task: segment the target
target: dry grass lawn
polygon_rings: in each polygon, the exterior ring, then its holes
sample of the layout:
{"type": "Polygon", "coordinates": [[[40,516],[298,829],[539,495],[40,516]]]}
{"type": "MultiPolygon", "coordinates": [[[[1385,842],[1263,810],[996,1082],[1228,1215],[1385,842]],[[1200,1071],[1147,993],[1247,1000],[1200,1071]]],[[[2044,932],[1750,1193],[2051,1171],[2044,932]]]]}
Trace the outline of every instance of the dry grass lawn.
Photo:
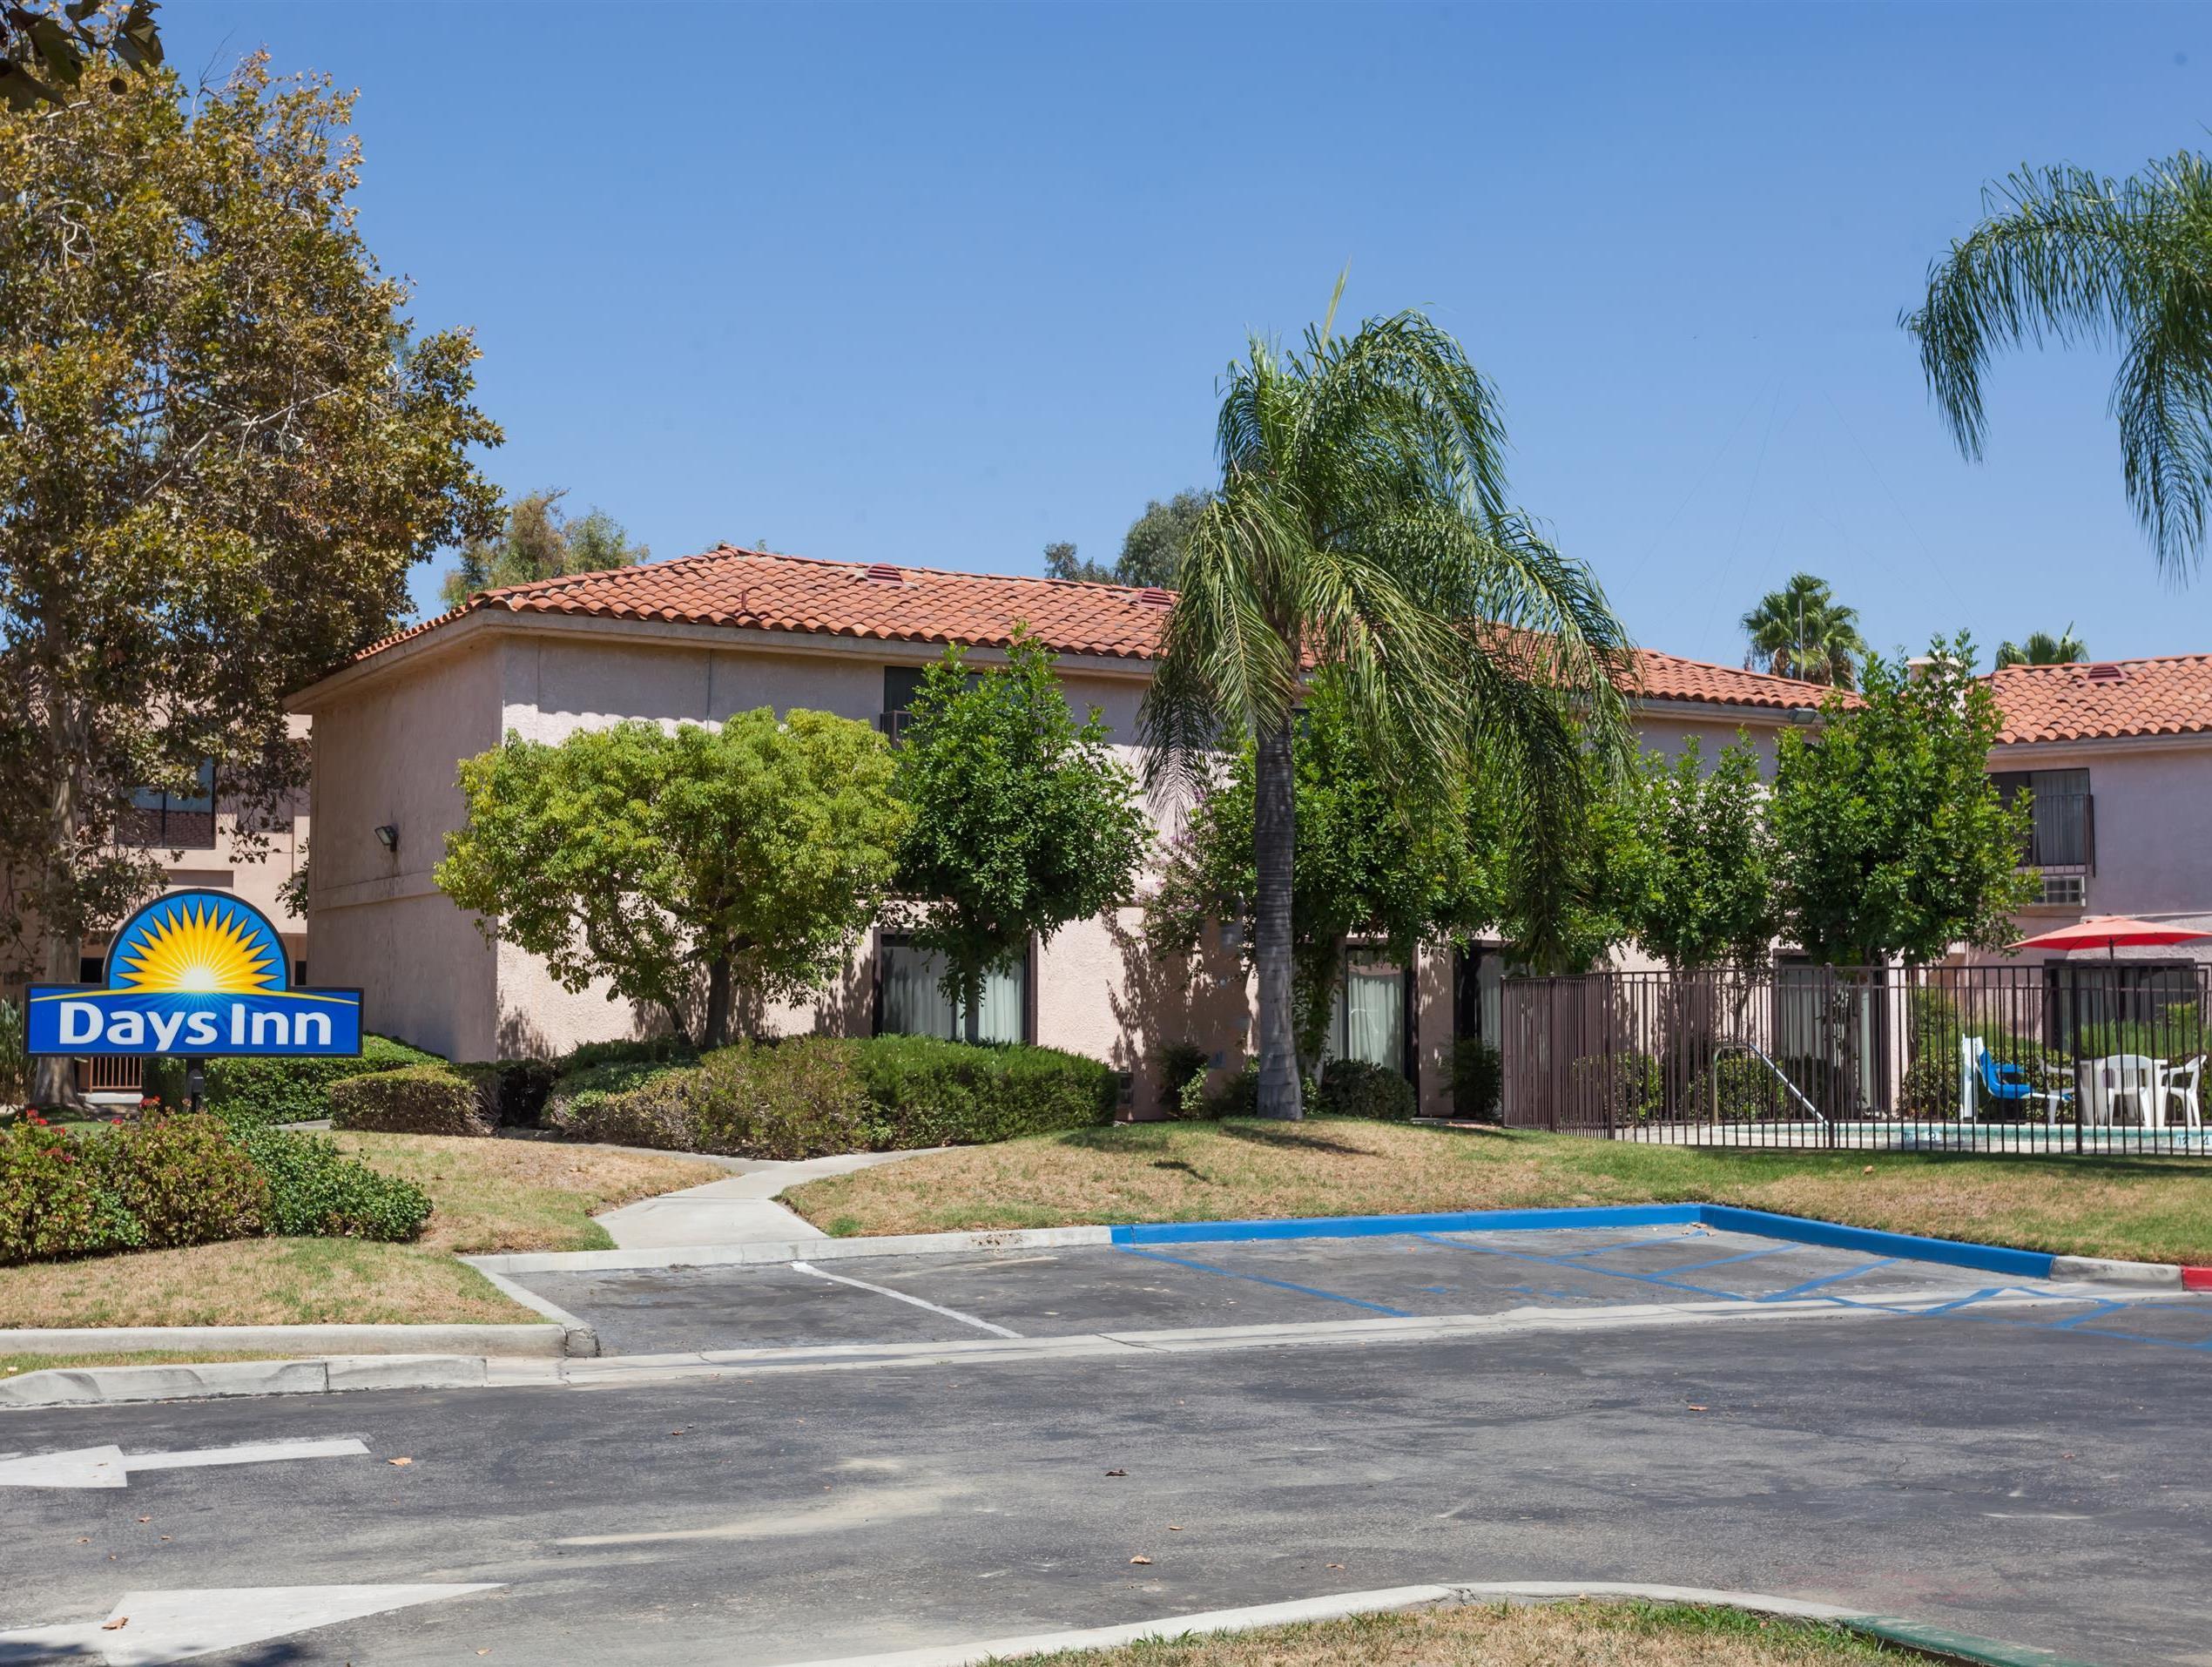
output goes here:
{"type": "Polygon", "coordinates": [[[1723,1202],[1878,1228],[2067,1253],[2166,1262],[2212,1263],[2212,1164],[2192,1159],[1695,1150],[1504,1130],[1435,1128],[1314,1118],[1295,1125],[1253,1121],[1127,1124],[955,1150],[809,1183],[786,1193],[784,1201],[832,1234],[877,1234],[1081,1224],[1257,1218],[1648,1202],[1723,1202]]]}
{"type": "Polygon", "coordinates": [[[720,1178],[724,1171],[693,1161],[546,1142],[350,1133],[335,1137],[342,1146],[379,1170],[406,1176],[428,1190],[436,1206],[422,1240],[409,1245],[342,1239],[267,1238],[0,1269],[0,1327],[338,1323],[536,1323],[539,1317],[513,1303],[455,1255],[481,1252],[604,1249],[611,1242],[590,1216],[636,1199],[720,1178]]]}
{"type": "Polygon", "coordinates": [[[1732,1610],[1683,1606],[1580,1602],[1545,1606],[1464,1606],[1152,1642],[1098,1651],[1069,1651],[1029,1657],[1022,1667],[1831,1667],[1834,1664],[1892,1663],[1925,1658],[1825,1624],[1764,1619],[1732,1610]]]}

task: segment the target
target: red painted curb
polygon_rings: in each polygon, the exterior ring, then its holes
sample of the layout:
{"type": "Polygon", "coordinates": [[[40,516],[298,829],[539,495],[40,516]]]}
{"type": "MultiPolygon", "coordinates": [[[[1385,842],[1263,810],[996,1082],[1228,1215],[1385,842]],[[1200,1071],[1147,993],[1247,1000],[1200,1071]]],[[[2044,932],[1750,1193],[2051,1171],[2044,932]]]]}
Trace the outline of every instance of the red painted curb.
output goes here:
{"type": "Polygon", "coordinates": [[[2212,1266],[2196,1266],[2182,1265],[2180,1270],[2183,1288],[2192,1290],[2212,1290],[2212,1266]]]}

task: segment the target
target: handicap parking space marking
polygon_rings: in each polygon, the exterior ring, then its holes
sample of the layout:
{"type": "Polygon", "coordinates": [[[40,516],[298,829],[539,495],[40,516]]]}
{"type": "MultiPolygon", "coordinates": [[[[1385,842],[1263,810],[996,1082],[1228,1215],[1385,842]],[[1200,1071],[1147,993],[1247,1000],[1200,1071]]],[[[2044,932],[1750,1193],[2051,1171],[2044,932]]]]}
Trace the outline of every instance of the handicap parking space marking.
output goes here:
{"type": "Polygon", "coordinates": [[[1677,1274],[1717,1267],[1783,1253],[1799,1252],[1817,1247],[1806,1245],[1784,1243],[1723,1257],[1710,1261],[1674,1267],[1668,1270],[1669,1273],[1677,1274]]]}
{"type": "Polygon", "coordinates": [[[1741,1293],[1722,1291],[1657,1275],[1635,1272],[1582,1263],[1568,1257],[1511,1250],[1426,1233],[1413,1235],[1447,1247],[1487,1255],[1562,1267],[1608,1278],[1661,1286],[1688,1292],[1710,1299],[1741,1302],[1753,1299],[1741,1293]]]}
{"type": "Polygon", "coordinates": [[[1784,1290],[1757,1297],[1754,1300],[1770,1303],[1792,1299],[1826,1286],[1858,1277],[1883,1267],[1894,1265],[1903,1259],[1892,1257],[1875,1259],[1859,1266],[1816,1278],[1784,1290]]]}
{"type": "Polygon", "coordinates": [[[1236,1279],[1240,1279],[1366,1309],[1393,1318],[1415,1318],[1408,1311],[1319,1288],[1129,1245],[1118,1245],[1114,1247],[1121,1253],[1170,1264],[1236,1279]]]}
{"type": "Polygon", "coordinates": [[[788,1265],[794,1271],[901,1301],[1002,1338],[1019,1339],[1023,1333],[990,1321],[894,1288],[825,1271],[807,1262],[799,1259],[788,1265]]]}

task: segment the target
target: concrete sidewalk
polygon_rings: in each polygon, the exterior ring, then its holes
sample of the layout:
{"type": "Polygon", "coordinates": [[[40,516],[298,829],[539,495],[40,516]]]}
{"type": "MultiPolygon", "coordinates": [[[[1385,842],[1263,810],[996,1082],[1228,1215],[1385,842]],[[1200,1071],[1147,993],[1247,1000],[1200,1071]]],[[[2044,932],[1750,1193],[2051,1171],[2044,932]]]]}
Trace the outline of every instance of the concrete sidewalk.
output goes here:
{"type": "Polygon", "coordinates": [[[786,1189],[807,1181],[926,1154],[923,1151],[850,1154],[798,1162],[732,1159],[721,1161],[735,1171],[729,1178],[640,1201],[595,1217],[620,1249],[654,1249],[819,1240],[826,1235],[775,1199],[786,1189]]]}

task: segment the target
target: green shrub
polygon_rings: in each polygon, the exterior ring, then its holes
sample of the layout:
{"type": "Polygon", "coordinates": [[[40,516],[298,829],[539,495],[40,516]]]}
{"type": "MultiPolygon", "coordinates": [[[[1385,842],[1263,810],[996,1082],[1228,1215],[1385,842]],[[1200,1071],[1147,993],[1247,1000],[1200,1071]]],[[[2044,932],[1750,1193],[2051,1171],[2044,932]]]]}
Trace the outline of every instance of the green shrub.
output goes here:
{"type": "MultiPolygon", "coordinates": [[[[610,1114],[608,1103],[668,1075],[693,1067],[696,1057],[605,1061],[558,1076],[542,1110],[541,1122],[579,1138],[613,1141],[613,1136],[586,1132],[588,1128],[601,1126],[610,1114]]],[[[653,1143],[618,1141],[615,1144],[650,1144],[653,1143]]]]}
{"type": "MultiPolygon", "coordinates": [[[[1258,1117],[1258,1063],[1256,1056],[1248,1056],[1240,1070],[1227,1080],[1221,1089],[1207,1099],[1207,1115],[1217,1118],[1251,1118],[1258,1117]]],[[[1301,1077],[1302,1103],[1311,1109],[1319,1100],[1319,1086],[1311,1076],[1301,1077]]]]}
{"type": "Polygon", "coordinates": [[[556,1081],[556,1066],[550,1062],[535,1059],[513,1059],[456,1066],[453,1069],[477,1082],[485,1093],[485,1115],[496,1126],[530,1126],[537,1124],[556,1081]]]}
{"type": "Polygon", "coordinates": [[[577,1118],[590,1137],[624,1144],[772,1159],[797,1159],[867,1149],[882,1143],[857,1066],[858,1042],[807,1036],[766,1043],[745,1043],[706,1055],[697,1066],[664,1070],[637,1088],[581,1108],[577,1118]]]}
{"type": "Polygon", "coordinates": [[[1699,1072],[1690,1081],[1678,1114],[1693,1119],[1716,1116],[1722,1122],[1744,1121],[1770,1117],[1802,1117],[1804,1113],[1764,1061],[1749,1054],[1730,1051],[1699,1072]]]}
{"type": "Polygon", "coordinates": [[[801,1158],[846,1151],[981,1143],[1110,1122],[1118,1101],[1117,1077],[1101,1062],[1051,1049],[1023,1046],[976,1046],[912,1036],[856,1039],[802,1036],[739,1043],[686,1065],[644,1059],[599,1063],[562,1078],[548,1104],[547,1119],[574,1137],[618,1144],[772,1158],[801,1158]]]}
{"type": "Polygon", "coordinates": [[[263,1128],[242,1137],[247,1151],[268,1184],[267,1232],[284,1236],[342,1237],[404,1243],[418,1237],[432,1212],[432,1200],[421,1188],[403,1178],[381,1173],[343,1152],[326,1136],[263,1128]]]}
{"type": "Polygon", "coordinates": [[[874,1109],[877,1147],[885,1150],[990,1142],[1111,1123],[1120,1097],[1116,1074],[1103,1062],[1055,1049],[1020,1044],[979,1046],[914,1036],[887,1036],[855,1043],[860,1076],[874,1109]]]}
{"type": "Polygon", "coordinates": [[[1371,1063],[1340,1059],[1328,1061],[1324,1067],[1315,1104],[1319,1115],[1403,1122],[1417,1115],[1417,1091],[1400,1072],[1371,1063]]]}
{"type": "Polygon", "coordinates": [[[1163,1114],[1170,1117],[1202,1118],[1211,1114],[1206,1086],[1211,1058],[1206,1049],[1190,1041],[1166,1045],[1160,1056],[1160,1104],[1163,1114]]]}
{"type": "Polygon", "coordinates": [[[125,1205],[102,1165],[84,1161],[82,1140],[28,1117],[0,1130],[0,1265],[114,1252],[137,1247],[143,1232],[125,1205]]]}
{"type": "Polygon", "coordinates": [[[1902,1115],[1920,1119],[1955,1119],[1959,1112],[1960,1060],[1958,1056],[1925,1052],[1910,1062],[1901,1078],[1898,1108],[1902,1115]]]}
{"type": "Polygon", "coordinates": [[[1503,1077],[1501,1054],[1497,1048],[1479,1037],[1462,1037],[1453,1042],[1451,1056],[1452,1091],[1455,1117],[1464,1120],[1487,1123],[1501,1121],[1503,1077]]]}
{"type": "Polygon", "coordinates": [[[686,1038],[677,1036],[664,1036],[647,1038],[617,1040],[582,1044],[554,1063],[555,1075],[562,1079],[606,1065],[687,1065],[698,1063],[698,1051],[686,1038]]]}
{"type": "Polygon", "coordinates": [[[99,1171],[119,1204],[138,1225],[133,1247],[160,1250],[256,1236],[263,1231],[268,1207],[268,1185],[247,1151],[221,1119],[207,1114],[149,1117],[142,1122],[90,1136],[78,1144],[79,1162],[99,1171]]]}
{"type": "Polygon", "coordinates": [[[470,1076],[444,1065],[416,1065],[354,1077],[333,1084],[328,1092],[333,1128],[353,1130],[454,1136],[489,1135],[492,1126],[485,1113],[485,1098],[496,1107],[496,1077],[486,1079],[480,1067],[470,1076]]]}
{"type": "MultiPolygon", "coordinates": [[[[205,1072],[206,1109],[238,1128],[315,1120],[330,1116],[329,1090],[337,1083],[365,1075],[440,1062],[437,1056],[384,1036],[365,1036],[362,1054],[356,1057],[231,1057],[209,1060],[205,1072]]],[[[149,1063],[145,1092],[173,1109],[182,1109],[185,1091],[185,1061],[166,1056],[149,1063]]]]}
{"type": "Polygon", "coordinates": [[[1663,1110],[1663,1089],[1660,1063],[1648,1054],[1633,1050],[1575,1058],[1569,1066],[1570,1093],[1578,1114],[1619,1122],[1642,1120],[1663,1110]]]}

